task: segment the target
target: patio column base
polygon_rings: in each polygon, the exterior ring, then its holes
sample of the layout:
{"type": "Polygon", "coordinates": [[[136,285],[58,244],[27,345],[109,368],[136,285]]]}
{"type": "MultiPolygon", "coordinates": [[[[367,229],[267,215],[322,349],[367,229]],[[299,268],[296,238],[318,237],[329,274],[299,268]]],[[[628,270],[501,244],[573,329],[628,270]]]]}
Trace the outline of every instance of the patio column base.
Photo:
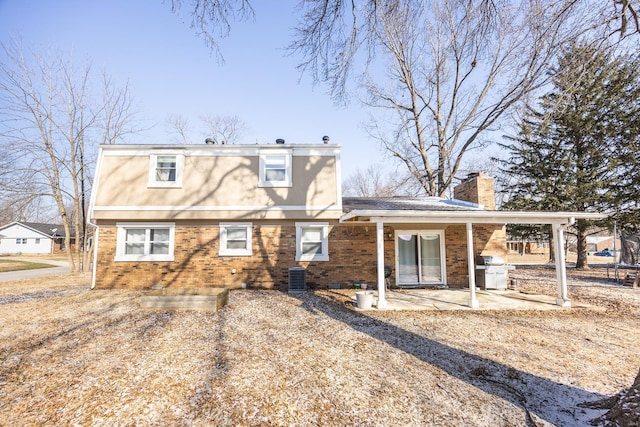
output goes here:
{"type": "Polygon", "coordinates": [[[471,308],[479,308],[479,302],[475,299],[470,299],[468,302],[468,306],[471,308]]]}
{"type": "Polygon", "coordinates": [[[378,299],[376,306],[378,310],[383,310],[388,308],[388,303],[386,299],[378,299]]]}
{"type": "Polygon", "coordinates": [[[556,305],[560,306],[561,307],[571,307],[571,301],[567,299],[567,300],[561,298],[557,298],[556,301],[556,305]]]}

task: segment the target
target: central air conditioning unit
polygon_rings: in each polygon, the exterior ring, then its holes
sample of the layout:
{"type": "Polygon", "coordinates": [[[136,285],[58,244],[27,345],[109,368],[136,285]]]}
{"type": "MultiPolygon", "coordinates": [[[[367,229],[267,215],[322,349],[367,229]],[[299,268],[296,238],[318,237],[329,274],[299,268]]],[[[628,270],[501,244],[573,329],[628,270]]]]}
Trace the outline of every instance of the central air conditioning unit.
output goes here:
{"type": "Polygon", "coordinates": [[[306,292],[307,288],[306,279],[306,270],[301,267],[293,267],[289,269],[288,284],[288,293],[301,293],[306,292]]]}

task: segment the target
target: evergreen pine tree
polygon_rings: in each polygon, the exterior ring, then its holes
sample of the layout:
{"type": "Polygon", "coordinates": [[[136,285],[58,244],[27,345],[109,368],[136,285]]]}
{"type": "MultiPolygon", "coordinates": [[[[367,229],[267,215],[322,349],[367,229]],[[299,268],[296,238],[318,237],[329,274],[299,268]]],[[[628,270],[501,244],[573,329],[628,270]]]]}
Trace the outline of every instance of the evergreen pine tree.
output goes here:
{"type": "MultiPolygon", "coordinates": [[[[529,107],[519,126],[518,136],[507,138],[511,142],[503,145],[511,151],[511,158],[503,163],[503,170],[513,184],[505,187],[510,197],[502,208],[550,211],[560,211],[628,213],[633,201],[640,199],[639,187],[629,187],[628,183],[640,182],[637,169],[640,113],[640,83],[637,60],[628,56],[615,56],[587,45],[577,45],[566,51],[552,70],[552,90],[539,99],[538,108],[529,107]]],[[[579,219],[574,226],[577,239],[577,268],[587,268],[586,238],[590,223],[579,219]]],[[[515,228],[512,232],[524,234],[531,233],[531,229],[515,228]]]]}

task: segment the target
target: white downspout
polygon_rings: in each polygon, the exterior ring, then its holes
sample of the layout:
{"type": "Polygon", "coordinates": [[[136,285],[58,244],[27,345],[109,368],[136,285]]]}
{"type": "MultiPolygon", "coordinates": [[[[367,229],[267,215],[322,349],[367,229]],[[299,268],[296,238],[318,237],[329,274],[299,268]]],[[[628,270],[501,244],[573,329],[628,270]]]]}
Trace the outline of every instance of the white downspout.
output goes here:
{"type": "Polygon", "coordinates": [[[554,245],[556,250],[556,256],[557,260],[556,265],[556,270],[558,286],[558,297],[556,300],[556,305],[563,307],[570,307],[571,303],[568,295],[566,269],[566,263],[564,249],[564,230],[575,223],[575,218],[571,217],[567,224],[555,224],[553,228],[554,245]]]}
{"type": "Polygon", "coordinates": [[[479,303],[476,297],[475,269],[474,251],[473,242],[472,223],[466,223],[467,241],[468,263],[469,286],[470,292],[470,298],[468,304],[469,307],[474,308],[479,308],[479,303]]]}
{"type": "Polygon", "coordinates": [[[384,271],[384,244],[383,221],[376,221],[376,232],[377,254],[377,271],[378,293],[377,309],[386,309],[388,306],[385,293],[386,293],[384,271]]]}
{"type": "Polygon", "coordinates": [[[93,257],[92,274],[91,285],[90,289],[94,289],[96,285],[97,260],[98,249],[99,237],[99,225],[95,224],[88,219],[87,224],[95,227],[94,235],[93,252],[93,257]]]}

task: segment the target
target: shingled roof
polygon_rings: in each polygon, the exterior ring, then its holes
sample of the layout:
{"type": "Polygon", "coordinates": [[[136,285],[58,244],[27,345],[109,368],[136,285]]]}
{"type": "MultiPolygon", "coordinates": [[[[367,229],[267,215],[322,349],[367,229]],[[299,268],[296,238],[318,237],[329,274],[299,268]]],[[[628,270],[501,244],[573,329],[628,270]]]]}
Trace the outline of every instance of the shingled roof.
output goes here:
{"type": "Polygon", "coordinates": [[[481,205],[476,204],[459,200],[451,200],[438,197],[342,197],[343,212],[348,213],[355,210],[365,210],[369,211],[376,210],[387,210],[400,211],[404,210],[421,211],[473,211],[484,210],[481,205]]]}
{"type": "MultiPolygon", "coordinates": [[[[59,224],[38,223],[34,222],[27,222],[17,221],[0,228],[5,228],[13,224],[19,224],[23,226],[31,229],[44,235],[48,237],[55,238],[63,238],[65,234],[63,225],[59,224]]],[[[71,237],[75,234],[72,232],[71,237]]]]}

